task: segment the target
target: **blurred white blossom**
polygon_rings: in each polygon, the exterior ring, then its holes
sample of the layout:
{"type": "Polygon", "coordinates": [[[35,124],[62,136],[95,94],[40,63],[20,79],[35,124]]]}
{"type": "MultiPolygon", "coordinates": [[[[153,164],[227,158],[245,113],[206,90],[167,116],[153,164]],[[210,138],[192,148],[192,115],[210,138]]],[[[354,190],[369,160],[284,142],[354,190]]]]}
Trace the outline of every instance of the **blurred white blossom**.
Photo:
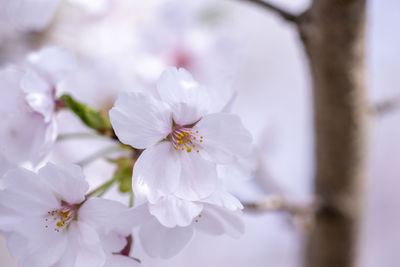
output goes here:
{"type": "Polygon", "coordinates": [[[56,124],[54,115],[55,109],[55,90],[66,75],[73,69],[74,63],[73,57],[65,51],[55,47],[46,47],[38,51],[28,55],[24,67],[18,67],[10,66],[6,67],[0,71],[0,113],[4,121],[0,126],[0,152],[10,163],[17,164],[28,164],[34,166],[38,165],[48,154],[57,135],[56,124]]]}
{"type": "Polygon", "coordinates": [[[192,238],[194,232],[200,231],[210,235],[219,235],[226,234],[237,239],[244,231],[244,225],[241,218],[241,209],[243,208],[239,201],[228,193],[217,190],[211,197],[199,202],[189,202],[171,195],[163,198],[155,205],[149,204],[143,204],[134,209],[134,212],[138,218],[138,226],[139,224],[138,236],[143,247],[149,256],[159,258],[168,258],[176,255],[185,247],[192,238]]]}

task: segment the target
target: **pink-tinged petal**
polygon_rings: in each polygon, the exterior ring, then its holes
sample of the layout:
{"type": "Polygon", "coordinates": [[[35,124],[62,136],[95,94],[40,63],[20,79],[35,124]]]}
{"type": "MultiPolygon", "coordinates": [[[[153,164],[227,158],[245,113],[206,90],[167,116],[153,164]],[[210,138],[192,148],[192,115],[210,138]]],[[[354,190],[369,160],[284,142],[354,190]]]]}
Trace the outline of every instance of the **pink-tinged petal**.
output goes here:
{"type": "Polygon", "coordinates": [[[229,113],[214,113],[203,117],[196,125],[193,129],[198,130],[200,135],[204,136],[204,141],[201,143],[204,150],[211,158],[220,163],[229,163],[235,161],[237,156],[247,156],[251,151],[251,146],[252,138],[250,134],[243,126],[239,117],[229,113]]]}
{"type": "Polygon", "coordinates": [[[208,234],[213,235],[227,234],[233,238],[237,238],[244,233],[244,224],[241,217],[242,213],[240,210],[236,211],[231,211],[217,206],[205,204],[202,214],[201,212],[201,218],[199,218],[197,223],[193,226],[204,232],[208,234]]]}
{"type": "Polygon", "coordinates": [[[90,198],[82,205],[79,211],[79,215],[78,219],[90,225],[99,232],[107,233],[111,231],[117,232],[124,236],[128,235],[131,231],[133,227],[133,223],[129,220],[128,207],[119,202],[111,200],[99,198],[90,198]]]}
{"type": "Polygon", "coordinates": [[[193,152],[189,153],[185,151],[176,151],[177,154],[179,154],[181,163],[181,170],[179,186],[174,194],[180,198],[189,200],[194,201],[198,200],[203,199],[209,196],[214,192],[216,188],[218,183],[218,179],[215,164],[202,158],[199,153],[193,152]]]}
{"type": "Polygon", "coordinates": [[[85,198],[85,194],[88,190],[89,186],[86,180],[85,180],[83,172],[80,166],[72,164],[57,164],[47,163],[44,167],[39,170],[39,174],[42,178],[51,188],[56,195],[62,200],[70,204],[78,204],[82,202],[85,198]]]}
{"type": "Polygon", "coordinates": [[[120,255],[113,255],[108,258],[104,267],[138,267],[142,266],[140,263],[133,259],[132,258],[120,255]]]}
{"type": "Polygon", "coordinates": [[[60,203],[51,192],[51,189],[42,183],[39,176],[32,172],[21,168],[18,169],[10,170],[3,176],[2,181],[5,190],[0,191],[0,203],[7,208],[26,215],[43,215],[55,208],[59,207],[60,203]]]}
{"type": "Polygon", "coordinates": [[[110,111],[110,119],[114,130],[120,141],[131,146],[139,149],[143,149],[155,144],[165,138],[171,130],[172,120],[170,111],[166,105],[147,94],[136,92],[122,92],[119,96],[114,106],[110,111]]]}
{"type": "Polygon", "coordinates": [[[144,151],[136,162],[133,171],[133,186],[134,190],[142,194],[145,194],[150,202],[155,202],[162,196],[168,195],[176,190],[179,182],[180,168],[181,168],[178,154],[175,150],[170,142],[165,141],[149,148],[144,151]]]}
{"type": "Polygon", "coordinates": [[[170,194],[169,196],[161,198],[157,203],[149,205],[149,212],[157,218],[162,225],[172,228],[178,226],[184,227],[190,225],[194,217],[198,216],[202,209],[202,204],[193,202],[178,198],[170,194]]]}
{"type": "Polygon", "coordinates": [[[208,110],[210,102],[208,91],[200,86],[193,78],[191,74],[183,68],[177,69],[173,67],[170,67],[163,72],[158,82],[157,87],[158,92],[162,100],[170,105],[172,109],[174,119],[178,124],[183,125],[194,123],[202,117],[208,110]]]}
{"type": "Polygon", "coordinates": [[[76,68],[76,60],[73,54],[65,50],[55,46],[47,46],[37,51],[30,53],[27,57],[27,61],[28,65],[41,75],[46,81],[54,86],[56,85],[56,83],[63,79],[76,68]]]}
{"type": "Polygon", "coordinates": [[[142,245],[147,254],[152,257],[157,258],[169,258],[174,256],[178,254],[188,243],[191,239],[193,235],[193,228],[189,226],[187,227],[181,227],[169,228],[162,225],[155,219],[150,220],[139,229],[139,237],[142,245]]]}

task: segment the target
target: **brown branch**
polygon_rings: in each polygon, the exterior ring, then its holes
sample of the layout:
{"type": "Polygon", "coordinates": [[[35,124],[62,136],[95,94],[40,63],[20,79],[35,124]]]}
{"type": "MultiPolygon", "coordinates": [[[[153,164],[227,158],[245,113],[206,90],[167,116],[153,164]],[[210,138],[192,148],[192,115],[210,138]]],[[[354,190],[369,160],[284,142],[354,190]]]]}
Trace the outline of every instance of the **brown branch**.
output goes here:
{"type": "Polygon", "coordinates": [[[373,115],[378,116],[382,116],[400,109],[400,96],[396,96],[396,97],[391,98],[380,102],[375,104],[371,107],[370,108],[369,112],[373,115]]]}
{"type": "Polygon", "coordinates": [[[292,202],[280,195],[271,195],[273,196],[264,197],[262,200],[254,202],[244,202],[245,211],[260,212],[285,212],[293,216],[302,215],[308,215],[312,214],[314,209],[315,203],[313,202],[306,204],[300,204],[292,202]]]}
{"type": "Polygon", "coordinates": [[[246,1],[262,7],[268,10],[273,12],[281,17],[287,21],[296,23],[297,21],[298,16],[287,11],[271,3],[261,0],[239,0],[242,1],[246,1]]]}
{"type": "Polygon", "coordinates": [[[318,204],[316,200],[306,203],[296,203],[287,199],[281,195],[270,195],[272,196],[265,197],[259,201],[243,203],[245,212],[257,213],[278,212],[283,213],[289,216],[290,223],[300,230],[301,233],[305,234],[309,234],[313,226],[313,220],[314,214],[318,208],[318,204]]]}

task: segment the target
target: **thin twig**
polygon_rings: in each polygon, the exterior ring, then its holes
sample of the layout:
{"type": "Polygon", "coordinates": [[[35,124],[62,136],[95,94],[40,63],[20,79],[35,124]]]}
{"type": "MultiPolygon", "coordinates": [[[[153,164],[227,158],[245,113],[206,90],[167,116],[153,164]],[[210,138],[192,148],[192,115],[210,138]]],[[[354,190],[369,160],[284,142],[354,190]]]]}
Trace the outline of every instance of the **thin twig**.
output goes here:
{"type": "Polygon", "coordinates": [[[380,116],[388,114],[400,109],[400,96],[396,96],[385,100],[375,104],[370,108],[370,113],[373,115],[380,116]]]}
{"type": "Polygon", "coordinates": [[[114,145],[110,147],[108,147],[97,152],[84,159],[77,163],[79,165],[82,167],[83,167],[99,158],[101,158],[115,152],[121,151],[121,147],[118,145],[114,145]]]}
{"type": "Polygon", "coordinates": [[[273,195],[264,198],[261,200],[256,202],[252,202],[244,203],[245,210],[257,212],[286,212],[294,216],[311,215],[315,207],[315,203],[307,204],[301,204],[293,203],[289,201],[280,195],[273,195]]]}
{"type": "Polygon", "coordinates": [[[261,0],[239,0],[241,1],[245,1],[253,3],[271,11],[277,14],[281,17],[287,21],[296,23],[298,18],[298,16],[287,11],[271,3],[261,0]]]}
{"type": "Polygon", "coordinates": [[[64,133],[66,134],[62,134],[58,135],[57,140],[57,141],[61,141],[73,139],[93,138],[106,138],[103,136],[99,135],[95,133],[64,133]]]}
{"type": "Polygon", "coordinates": [[[100,197],[104,195],[107,191],[114,183],[118,181],[118,177],[116,176],[111,179],[103,184],[102,184],[96,188],[92,191],[87,194],[87,198],[94,196],[100,197]]]}
{"type": "Polygon", "coordinates": [[[313,226],[313,222],[314,214],[317,208],[317,201],[313,201],[309,203],[302,203],[302,204],[291,202],[286,199],[280,195],[273,195],[264,198],[260,201],[248,203],[243,203],[246,211],[258,213],[275,212],[282,212],[288,215],[291,223],[303,233],[309,233],[313,226]]]}

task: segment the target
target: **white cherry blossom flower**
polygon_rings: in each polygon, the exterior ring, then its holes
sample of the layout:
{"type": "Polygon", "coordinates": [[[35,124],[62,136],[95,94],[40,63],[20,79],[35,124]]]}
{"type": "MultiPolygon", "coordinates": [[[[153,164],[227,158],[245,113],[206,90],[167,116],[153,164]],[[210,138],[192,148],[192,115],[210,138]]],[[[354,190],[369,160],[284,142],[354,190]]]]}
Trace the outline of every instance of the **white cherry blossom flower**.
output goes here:
{"type": "Polygon", "coordinates": [[[219,6],[202,1],[187,1],[162,1],[153,8],[153,15],[147,24],[139,28],[133,50],[135,54],[134,70],[137,77],[145,86],[154,85],[162,72],[169,66],[182,67],[194,74],[200,81],[215,82],[215,72],[220,74],[218,78],[226,82],[226,78],[235,74],[241,58],[239,51],[240,45],[239,40],[232,28],[235,22],[228,14],[230,6],[219,6]]]}
{"type": "Polygon", "coordinates": [[[166,197],[162,199],[155,205],[145,203],[132,210],[139,219],[136,223],[138,226],[139,239],[144,249],[149,256],[159,258],[169,258],[179,253],[188,243],[196,231],[200,231],[210,235],[219,235],[226,234],[237,239],[244,231],[244,225],[241,219],[241,212],[242,206],[238,200],[226,192],[218,191],[209,198],[200,202],[190,202],[171,196],[166,197]],[[191,214],[195,214],[194,218],[191,214]],[[159,219],[163,220],[161,223],[159,219]]]}
{"type": "Polygon", "coordinates": [[[243,126],[239,118],[235,115],[223,112],[213,112],[209,108],[210,100],[207,89],[200,86],[192,77],[190,73],[183,69],[169,68],[161,76],[157,88],[159,99],[148,94],[133,92],[121,93],[110,113],[111,123],[120,141],[138,149],[145,149],[137,161],[133,173],[134,187],[145,192],[150,202],[155,203],[160,197],[172,194],[180,198],[193,201],[203,199],[211,195],[215,191],[218,181],[216,170],[216,164],[228,164],[236,161],[236,158],[248,154],[251,146],[251,137],[249,133],[243,126]]]}
{"type": "Polygon", "coordinates": [[[46,47],[27,56],[26,65],[24,68],[19,68],[10,66],[0,70],[0,114],[3,120],[0,126],[0,152],[9,162],[17,165],[29,163],[34,166],[38,165],[48,154],[56,137],[57,131],[54,115],[55,109],[55,89],[66,75],[73,68],[74,62],[73,57],[63,50],[55,47],[46,47]]]}
{"type": "Polygon", "coordinates": [[[22,168],[10,170],[4,176],[2,180],[4,189],[0,191],[0,230],[6,233],[9,249],[14,258],[18,260],[20,267],[75,267],[104,266],[106,262],[114,258],[112,253],[121,251],[126,244],[126,236],[130,234],[132,226],[123,214],[128,212],[128,208],[121,204],[110,200],[94,198],[86,200],[85,195],[89,187],[84,178],[81,168],[76,165],[56,165],[49,163],[39,170],[38,174],[22,168]]]}

